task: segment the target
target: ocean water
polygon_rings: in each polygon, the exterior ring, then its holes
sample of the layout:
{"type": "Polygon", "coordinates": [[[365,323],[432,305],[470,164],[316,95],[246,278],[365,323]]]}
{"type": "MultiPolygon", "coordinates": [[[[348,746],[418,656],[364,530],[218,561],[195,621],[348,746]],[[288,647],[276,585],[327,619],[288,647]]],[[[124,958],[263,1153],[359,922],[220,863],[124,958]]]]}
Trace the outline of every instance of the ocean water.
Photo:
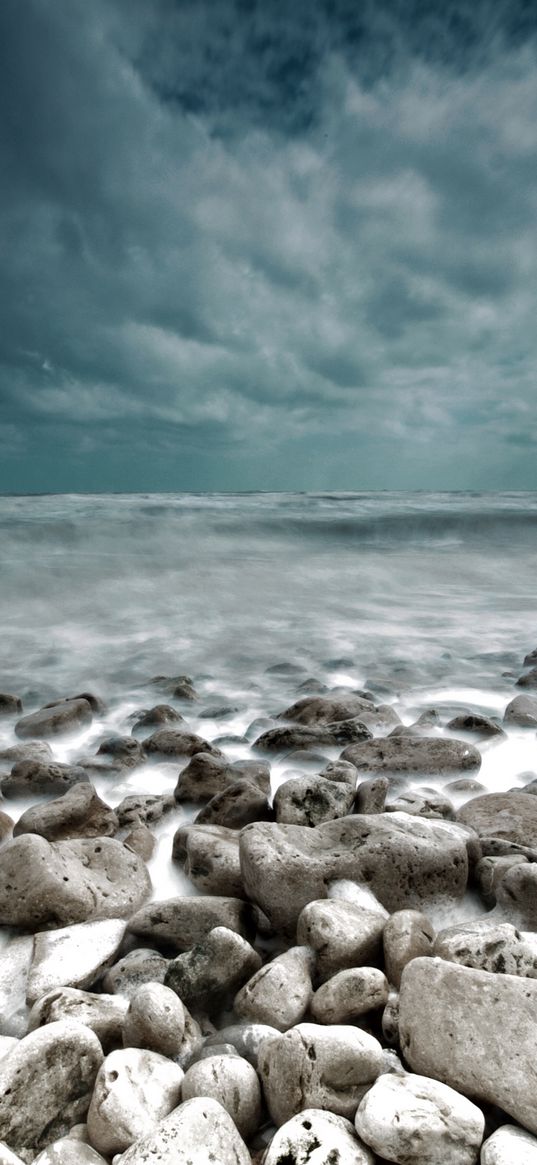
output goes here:
{"type": "MultiPolygon", "coordinates": [[[[331,687],[369,688],[380,701],[392,703],[406,724],[431,705],[439,709],[443,723],[463,707],[500,717],[514,694],[524,655],[537,645],[537,493],[383,493],[321,494],[20,496],[0,498],[1,689],[21,695],[27,713],[54,698],[92,689],[106,701],[108,711],[85,732],[53,742],[56,759],[67,760],[93,752],[104,735],[129,732],[131,713],[159,702],[174,702],[147,683],[155,674],[190,674],[201,697],[195,705],[175,704],[197,732],[212,740],[224,734],[241,738],[254,719],[280,711],[296,698],[299,684],[311,676],[331,687]],[[218,704],[235,708],[221,718],[206,715],[218,704]]],[[[491,790],[523,784],[527,770],[537,770],[536,731],[510,728],[507,740],[480,745],[484,760],[479,779],[491,790]]],[[[146,766],[117,780],[98,778],[99,793],[112,805],[129,792],[173,790],[179,765],[146,766]]],[[[160,846],[152,865],[155,898],[192,889],[169,859],[170,836],[189,811],[187,806],[159,828],[160,846]]],[[[0,745],[14,743],[13,720],[0,721],[0,745]]],[[[225,747],[232,759],[248,756],[248,744],[238,741],[225,747]]],[[[284,761],[274,764],[274,785],[289,766],[284,761]]],[[[28,804],[12,801],[5,807],[16,817],[28,804]]]]}

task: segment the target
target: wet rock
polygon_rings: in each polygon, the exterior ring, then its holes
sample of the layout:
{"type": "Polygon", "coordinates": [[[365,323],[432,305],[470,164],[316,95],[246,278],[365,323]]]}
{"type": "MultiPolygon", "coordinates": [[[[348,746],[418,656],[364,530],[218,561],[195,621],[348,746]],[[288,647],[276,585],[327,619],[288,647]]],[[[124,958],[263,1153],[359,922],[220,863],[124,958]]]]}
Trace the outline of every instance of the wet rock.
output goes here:
{"type": "Polygon", "coordinates": [[[195,803],[202,803],[223,792],[239,780],[248,780],[259,787],[262,792],[268,794],[270,790],[270,767],[266,762],[252,761],[230,763],[224,756],[202,752],[195,755],[186,767],[181,771],[174,794],[176,801],[191,801],[195,803]]]}
{"type": "Polygon", "coordinates": [[[240,829],[247,824],[255,821],[272,819],[273,815],[266,793],[248,779],[234,781],[227,789],[212,798],[198,813],[195,819],[195,824],[205,824],[220,825],[226,828],[235,829],[240,829]]]}
{"type": "Polygon", "coordinates": [[[311,976],[314,968],[314,954],[308,946],[298,946],[291,948],[260,968],[236,995],[233,1006],[236,1014],[243,1019],[272,1026],[279,1031],[285,1031],[302,1020],[313,997],[311,976]]]}
{"type": "Polygon", "coordinates": [[[156,727],[171,724],[187,724],[184,719],[172,706],[165,704],[160,704],[138,714],[134,721],[132,731],[137,731],[141,729],[156,727]]]}
{"type": "Polygon", "coordinates": [[[303,693],[319,695],[327,693],[329,690],[327,685],[315,677],[308,677],[298,685],[296,690],[303,693]]]}
{"type": "Polygon", "coordinates": [[[140,825],[152,825],[161,820],[164,815],[176,808],[175,798],[170,794],[153,795],[140,793],[126,796],[115,809],[120,826],[124,828],[140,825]]]}
{"type": "Polygon", "coordinates": [[[523,845],[532,847],[537,846],[537,800],[529,794],[512,792],[513,793],[492,793],[473,798],[461,807],[457,814],[457,820],[471,827],[481,837],[498,837],[523,845]]]}
{"type": "Polygon", "coordinates": [[[173,839],[172,858],[183,866],[184,872],[199,889],[209,895],[241,898],[245,898],[239,851],[239,832],[221,826],[205,825],[184,825],[177,830],[173,839]]]}
{"type": "Polygon", "coordinates": [[[75,1140],[71,1137],[65,1137],[55,1142],[35,1159],[34,1165],[107,1165],[105,1158],[89,1145],[75,1140]]]}
{"type": "Polygon", "coordinates": [[[89,838],[114,835],[119,827],[119,822],[115,813],[98,795],[93,785],[86,783],[77,783],[57,800],[29,808],[19,819],[14,830],[14,835],[19,836],[25,833],[36,833],[51,842],[84,837],[89,838]]]}
{"type": "Polygon", "coordinates": [[[434,928],[426,915],[414,910],[402,910],[393,913],[386,923],[383,934],[384,957],[386,974],[390,983],[399,988],[403,969],[413,958],[431,955],[433,951],[435,936],[434,928]]]}
{"type": "Polygon", "coordinates": [[[113,1046],[121,1043],[123,1025],[127,1014],[128,1002],[125,998],[115,995],[90,993],[76,988],[64,987],[50,991],[39,999],[32,1008],[28,1022],[28,1031],[30,1032],[48,1024],[64,1020],[72,1020],[85,1025],[94,1032],[104,1049],[108,1050],[113,1046]]]}
{"type": "Polygon", "coordinates": [[[110,968],[103,977],[102,984],[105,990],[114,994],[120,994],[129,999],[133,998],[142,985],[149,983],[163,983],[167,968],[170,960],[152,950],[137,948],[126,955],[110,968]]]}
{"type": "Polygon", "coordinates": [[[3,796],[8,797],[34,796],[41,795],[61,795],[80,782],[88,782],[88,775],[83,767],[52,762],[26,761],[18,761],[13,767],[10,774],[1,779],[0,785],[3,796]]]}
{"type": "Polygon", "coordinates": [[[359,771],[394,773],[398,772],[440,774],[480,769],[481,756],[475,746],[459,740],[433,737],[419,737],[391,736],[386,738],[373,740],[346,748],[342,754],[342,759],[349,760],[359,771]]]}
{"type": "Polygon", "coordinates": [[[12,764],[25,760],[29,761],[32,760],[45,762],[52,759],[53,755],[50,745],[44,741],[34,741],[23,744],[17,744],[0,750],[0,761],[12,764]]]}
{"type": "Polygon", "coordinates": [[[316,1165],[373,1165],[374,1159],[368,1148],[359,1140],[351,1123],[344,1118],[315,1108],[309,1108],[301,1112],[282,1125],[271,1141],[263,1159],[263,1165],[303,1165],[307,1162],[316,1165]]]}
{"type": "Polygon", "coordinates": [[[232,716],[241,710],[237,704],[224,703],[219,704],[213,704],[208,706],[198,713],[200,719],[207,719],[220,720],[232,716]]]}
{"type": "Polygon", "coordinates": [[[185,1033],[186,1015],[182,1002],[172,990],[160,983],[143,984],[131,998],[123,1029],[123,1042],[125,1047],[145,1048],[174,1059],[179,1053],[185,1033]]]}
{"type": "Polygon", "coordinates": [[[297,922],[297,943],[310,945],[315,952],[318,973],[321,979],[327,979],[340,970],[365,964],[380,951],[385,919],[382,915],[343,900],[324,899],[310,902],[302,911],[297,922]]]}
{"type": "Polygon", "coordinates": [[[154,1131],[134,1144],[120,1159],[117,1165],[166,1165],[173,1161],[173,1165],[204,1165],[211,1160],[221,1165],[251,1165],[250,1155],[232,1119],[224,1108],[216,1101],[210,1098],[196,1098],[182,1103],[169,1117],[159,1123],[154,1131]]]}
{"type": "Polygon", "coordinates": [[[390,705],[375,705],[368,694],[367,696],[350,694],[338,694],[334,696],[310,697],[303,698],[280,714],[278,718],[293,721],[303,725],[320,725],[357,718],[373,731],[382,731],[401,723],[398,715],[390,705]]]}
{"type": "Polygon", "coordinates": [[[342,783],[312,775],[293,778],[280,785],[273,798],[276,822],[314,827],[323,822],[332,820],[344,816],[351,812],[354,801],[354,789],[350,784],[342,783]]]}
{"type": "Polygon", "coordinates": [[[498,880],[495,888],[496,896],[496,905],[494,911],[495,921],[506,921],[511,922],[521,930],[537,930],[537,864],[528,862],[512,864],[498,880]]]}
{"type": "Polygon", "coordinates": [[[482,1145],[480,1160],[481,1165],[537,1165],[537,1138],[520,1128],[510,1125],[502,1125],[482,1145]]]}
{"type": "Polygon", "coordinates": [[[128,916],[137,909],[148,895],[151,887],[148,873],[142,861],[111,838],[84,839],[50,843],[34,834],[25,834],[6,845],[0,852],[0,922],[9,925],[36,927],[51,924],[56,926],[106,918],[120,918],[128,916]]]}
{"type": "Polygon", "coordinates": [[[33,958],[28,977],[27,988],[27,1000],[31,1004],[53,989],[65,986],[83,988],[91,986],[105,969],[111,965],[121,944],[125,930],[125,921],[117,919],[109,919],[102,921],[83,923],[52,931],[35,934],[33,958]]]}
{"type": "Polygon", "coordinates": [[[27,1028],[26,986],[29,972],[33,957],[34,939],[33,935],[13,938],[0,950],[0,1034],[21,1038],[26,1034],[27,1028]]]}
{"type": "Polygon", "coordinates": [[[165,984],[175,992],[186,1006],[196,1012],[214,1013],[259,969],[261,961],[259,956],[245,939],[227,928],[219,926],[210,931],[202,941],[190,950],[170,961],[165,978],[165,984]]]}
{"type": "Polygon", "coordinates": [[[88,1109],[95,1079],[103,1058],[101,1046],[93,1032],[84,1025],[70,1021],[62,1021],[48,1025],[29,1034],[0,1062],[0,1137],[17,1153],[36,1153],[67,1132],[73,1124],[83,1120],[88,1109]]]}
{"type": "Polygon", "coordinates": [[[108,1156],[125,1151],[137,1140],[153,1130],[160,1120],[168,1115],[179,1104],[184,1073],[180,1067],[164,1057],[145,1049],[130,1048],[114,1051],[106,1057],[97,1074],[87,1118],[88,1131],[91,1143],[98,1151],[108,1156]]]}
{"type": "Polygon", "coordinates": [[[318,746],[339,746],[351,742],[370,740],[372,734],[365,724],[357,720],[346,720],[323,725],[313,725],[309,726],[299,725],[289,727],[272,729],[264,733],[254,742],[253,747],[261,751],[274,752],[286,752],[314,748],[318,746]]]}
{"type": "Polygon", "coordinates": [[[470,733],[480,739],[485,739],[496,736],[501,737],[505,737],[505,733],[498,722],[482,714],[468,712],[460,714],[451,719],[446,725],[447,729],[453,731],[461,731],[470,733]]]}
{"type": "Polygon", "coordinates": [[[359,1105],[355,1119],[355,1125],[359,1136],[382,1158],[407,1165],[471,1165],[476,1165],[484,1130],[484,1116],[477,1106],[446,1085],[419,1075],[397,1076],[383,1074],[379,1077],[359,1105]]]}
{"type": "Polygon", "coordinates": [[[185,896],[167,899],[159,902],[150,902],[129,919],[128,928],[130,932],[156,942],[162,942],[176,952],[186,951],[203,939],[214,927],[223,926],[251,940],[255,933],[255,908],[243,900],[231,897],[206,896],[202,897],[185,896]]]}
{"type": "Polygon", "coordinates": [[[112,735],[102,740],[97,751],[97,755],[104,755],[111,756],[124,762],[127,767],[135,767],[135,765],[143,763],[145,759],[143,745],[131,736],[112,735]]]}
{"type": "Polygon", "coordinates": [[[267,1041],[261,1046],[259,1056],[259,1071],[269,1111],[274,1123],[280,1126],[301,1110],[311,1107],[326,1109],[337,1115],[349,1118],[353,1117],[360,1099],[382,1070],[383,1062],[381,1045],[375,1038],[355,1027],[344,1025],[323,1026],[311,1023],[302,1023],[276,1038],[267,1041]]]}
{"type": "Polygon", "coordinates": [[[508,870],[515,864],[526,864],[528,859],[523,853],[496,857],[487,855],[476,864],[474,871],[474,879],[488,908],[492,908],[496,903],[496,890],[508,870]]]}
{"type": "Polygon", "coordinates": [[[139,856],[143,861],[148,862],[151,858],[154,852],[156,845],[156,839],[146,825],[136,825],[124,839],[124,846],[139,856]]]}
{"type": "Polygon", "coordinates": [[[422,788],[424,789],[412,789],[399,793],[396,799],[385,806],[385,812],[405,812],[410,814],[427,818],[453,820],[455,819],[455,811],[452,802],[443,794],[435,790],[422,788]]]}
{"type": "Polygon", "coordinates": [[[258,1065],[258,1055],[261,1044],[268,1038],[272,1038],[281,1034],[271,1025],[245,1022],[247,1023],[232,1024],[221,1029],[205,1040],[205,1047],[208,1051],[222,1042],[233,1047],[238,1055],[249,1061],[256,1070],[258,1065]]]}
{"type": "Polygon", "coordinates": [[[21,713],[23,709],[22,700],[18,697],[8,693],[0,693],[0,716],[4,716],[21,713]]]}
{"type": "Polygon", "coordinates": [[[193,678],[187,675],[182,674],[174,677],[159,675],[151,678],[149,683],[168,693],[178,699],[184,699],[190,701],[195,701],[198,697],[193,685],[193,678]]]}
{"type": "Polygon", "coordinates": [[[198,735],[188,732],[170,729],[160,729],[155,732],[144,741],[143,747],[146,754],[151,757],[157,756],[174,758],[179,757],[192,756],[201,752],[211,754],[218,757],[222,755],[218,749],[198,735]]]}
{"type": "Polygon", "coordinates": [[[447,783],[444,787],[444,792],[452,794],[458,794],[465,793],[469,795],[473,794],[477,795],[482,792],[486,792],[486,787],[480,782],[471,778],[458,778],[447,783]]]}
{"type": "Polygon", "coordinates": [[[504,715],[504,722],[524,727],[537,727],[537,697],[525,695],[518,695],[507,706],[504,715]]]}
{"type": "Polygon", "coordinates": [[[386,799],[390,785],[388,779],[382,776],[378,777],[368,779],[360,783],[356,791],[355,800],[355,812],[359,814],[365,814],[370,815],[384,812],[386,799]]]}
{"type": "Polygon", "coordinates": [[[415,908],[437,896],[459,899],[465,891],[468,876],[467,837],[459,825],[450,822],[429,820],[396,813],[390,814],[354,816],[322,824],[313,829],[298,826],[260,823],[247,826],[240,834],[240,857],[243,882],[248,897],[259,905],[276,929],[291,933],[301,910],[308,902],[323,897],[328,882],[343,879],[366,883],[379,901],[390,911],[408,907],[415,908]],[[282,881],[287,892],[282,896],[282,881]]]}
{"type": "Polygon", "coordinates": [[[313,996],[311,1003],[311,1013],[316,1022],[323,1024],[343,1024],[385,1006],[389,993],[388,981],[382,971],[373,967],[356,967],[341,971],[320,986],[313,996]]]}
{"type": "Polygon", "coordinates": [[[403,972],[400,996],[400,1035],[403,1054],[413,1071],[434,1077],[466,1094],[500,1107],[532,1132],[537,1132],[537,1112],[535,1106],[535,1059],[534,1032],[537,1019],[537,981],[508,975],[500,975],[456,965],[437,958],[420,958],[412,961],[403,972]]]}
{"type": "Polygon", "coordinates": [[[533,689],[537,687],[537,667],[532,667],[529,671],[522,675],[516,682],[516,686],[533,689]]]}
{"type": "Polygon", "coordinates": [[[19,738],[44,739],[62,734],[76,731],[91,724],[93,719],[93,711],[90,703],[87,698],[74,698],[68,700],[45,706],[38,711],[22,718],[15,724],[15,733],[19,738]]]}
{"type": "Polygon", "coordinates": [[[232,1118],[241,1136],[247,1141],[252,1137],[261,1123],[262,1115],[262,1105],[261,1090],[257,1073],[250,1063],[236,1055],[213,1055],[209,1058],[198,1062],[188,1069],[183,1082],[182,1095],[185,1101],[198,1097],[210,1097],[219,1102],[232,1118]]]}
{"type": "Polygon", "coordinates": [[[434,954],[447,961],[499,974],[520,975],[537,979],[537,937],[530,933],[522,934],[513,926],[507,923],[494,923],[485,918],[475,922],[451,927],[439,932],[434,947],[434,954]]]}
{"type": "Polygon", "coordinates": [[[354,766],[348,762],[337,760],[328,762],[319,774],[319,776],[333,782],[343,783],[350,786],[356,790],[357,772],[354,766]]]}

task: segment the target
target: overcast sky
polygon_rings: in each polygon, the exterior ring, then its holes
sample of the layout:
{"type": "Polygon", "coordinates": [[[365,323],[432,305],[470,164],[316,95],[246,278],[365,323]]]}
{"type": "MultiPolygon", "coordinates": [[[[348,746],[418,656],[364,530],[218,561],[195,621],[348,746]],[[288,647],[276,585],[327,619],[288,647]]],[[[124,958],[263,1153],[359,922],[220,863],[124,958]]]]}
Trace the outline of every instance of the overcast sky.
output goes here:
{"type": "Polygon", "coordinates": [[[4,491],[469,488],[537,488],[537,5],[520,0],[503,3],[354,0],[2,0],[0,7],[1,172],[0,489],[4,491]]]}

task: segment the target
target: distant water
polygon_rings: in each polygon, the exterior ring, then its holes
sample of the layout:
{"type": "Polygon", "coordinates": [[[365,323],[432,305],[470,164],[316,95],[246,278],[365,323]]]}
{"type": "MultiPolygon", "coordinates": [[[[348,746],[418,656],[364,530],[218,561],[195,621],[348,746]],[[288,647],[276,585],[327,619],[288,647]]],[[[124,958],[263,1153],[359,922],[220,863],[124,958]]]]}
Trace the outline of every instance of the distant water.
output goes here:
{"type": "MultiPolygon", "coordinates": [[[[154,674],[190,674],[201,696],[199,704],[179,707],[195,730],[212,740],[222,734],[242,735],[255,717],[278,711],[297,698],[298,685],[309,676],[329,685],[371,689],[380,700],[391,702],[407,724],[424,708],[437,705],[445,723],[452,708],[469,707],[500,716],[514,693],[524,654],[537,646],[537,493],[386,493],[21,496],[0,498],[1,689],[21,695],[27,712],[56,697],[93,689],[106,700],[110,711],[87,732],[54,745],[58,760],[93,751],[104,732],[130,732],[130,713],[170,698],[146,685],[154,674]],[[235,707],[221,718],[203,715],[218,703],[235,707]]],[[[506,788],[535,765],[535,731],[510,731],[508,742],[484,745],[481,778],[489,788],[506,788]]],[[[178,765],[134,773],[114,786],[97,783],[111,805],[130,791],[173,789],[178,765]]],[[[179,892],[180,874],[160,866],[156,893],[179,892]]],[[[14,741],[12,724],[0,724],[0,742],[14,741]]],[[[247,745],[225,746],[231,757],[247,756],[247,745]]],[[[276,781],[286,765],[275,765],[276,781]]]]}

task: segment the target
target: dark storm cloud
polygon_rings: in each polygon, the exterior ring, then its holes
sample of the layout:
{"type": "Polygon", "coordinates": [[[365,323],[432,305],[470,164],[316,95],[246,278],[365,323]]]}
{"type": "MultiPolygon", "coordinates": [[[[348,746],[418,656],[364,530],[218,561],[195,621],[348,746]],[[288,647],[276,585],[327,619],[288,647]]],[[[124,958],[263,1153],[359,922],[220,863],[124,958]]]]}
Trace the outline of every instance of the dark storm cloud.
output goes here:
{"type": "Polygon", "coordinates": [[[537,434],[534,412],[537,131],[536,10],[530,5],[323,2],[291,5],[281,0],[144,1],[140,0],[5,0],[0,9],[3,207],[1,232],[4,288],[0,303],[0,438],[5,488],[309,488],[535,484],[530,445],[537,434]]]}

